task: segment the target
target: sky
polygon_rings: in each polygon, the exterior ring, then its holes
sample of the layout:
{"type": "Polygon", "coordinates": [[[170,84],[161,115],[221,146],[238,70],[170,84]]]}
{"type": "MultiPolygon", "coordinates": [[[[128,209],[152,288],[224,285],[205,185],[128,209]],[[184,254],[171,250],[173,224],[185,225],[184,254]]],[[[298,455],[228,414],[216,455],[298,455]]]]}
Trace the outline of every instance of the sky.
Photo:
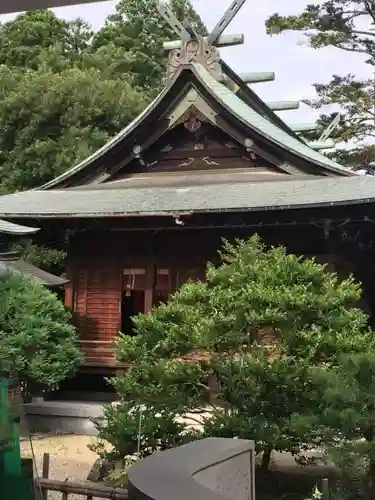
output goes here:
{"type": "MultiPolygon", "coordinates": [[[[364,59],[361,55],[342,52],[337,49],[329,48],[314,50],[307,47],[305,37],[300,33],[284,33],[280,35],[268,36],[265,30],[265,21],[272,13],[289,14],[296,14],[302,11],[308,0],[290,0],[284,3],[277,0],[248,0],[240,12],[227,29],[225,33],[243,33],[245,37],[245,45],[221,49],[221,56],[237,73],[246,72],[275,71],[276,81],[253,85],[253,89],[266,101],[285,100],[295,100],[314,97],[313,83],[327,83],[333,74],[343,75],[350,72],[364,78],[369,76],[369,71],[363,63],[364,59]]],[[[98,29],[104,24],[106,17],[115,10],[116,0],[53,9],[57,16],[70,20],[77,18],[82,18],[91,24],[94,29],[98,29]]],[[[231,3],[231,0],[191,0],[194,6],[208,27],[212,28],[231,3]]],[[[282,118],[289,123],[312,122],[318,114],[302,103],[300,109],[281,113],[282,118]]],[[[0,21],[8,20],[15,16],[0,16],[0,21]]]]}

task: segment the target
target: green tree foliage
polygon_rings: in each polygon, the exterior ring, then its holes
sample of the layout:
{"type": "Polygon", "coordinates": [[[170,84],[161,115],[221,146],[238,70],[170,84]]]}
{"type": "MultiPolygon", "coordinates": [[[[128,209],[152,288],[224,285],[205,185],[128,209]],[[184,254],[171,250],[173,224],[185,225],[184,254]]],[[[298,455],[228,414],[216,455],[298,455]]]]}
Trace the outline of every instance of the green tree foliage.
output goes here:
{"type": "Polygon", "coordinates": [[[64,251],[54,248],[50,244],[49,246],[43,245],[38,245],[32,242],[32,240],[28,238],[21,238],[15,243],[9,245],[9,250],[16,252],[21,255],[27,262],[35,266],[57,275],[63,274],[65,269],[64,265],[66,254],[64,251]]]}
{"type": "MultiPolygon", "coordinates": [[[[109,18],[104,27],[94,36],[90,27],[80,19],[71,22],[63,21],[47,10],[28,12],[0,26],[0,165],[1,172],[0,194],[39,187],[92,154],[123,128],[143,110],[160,87],[165,69],[166,55],[162,48],[163,41],[174,37],[158,13],[153,0],[124,0],[118,5],[116,15],[109,18]]],[[[182,0],[174,0],[173,8],[181,20],[186,15],[200,32],[204,32],[205,28],[189,3],[182,0]]],[[[45,264],[54,263],[55,255],[50,256],[43,250],[38,253],[35,246],[32,252],[25,252],[24,257],[34,264],[37,260],[44,267],[40,257],[46,258],[45,264]]]]}
{"type": "Polygon", "coordinates": [[[31,11],[21,15],[16,20],[3,24],[0,29],[0,64],[10,67],[26,69],[37,69],[40,65],[43,59],[45,52],[58,46],[62,55],[69,59],[74,58],[79,54],[81,50],[86,48],[91,35],[89,29],[80,29],[84,25],[79,21],[69,23],[58,18],[50,11],[46,10],[39,11],[31,11]]]}
{"type": "Polygon", "coordinates": [[[0,69],[0,128],[3,132],[0,136],[0,162],[2,170],[2,190],[6,192],[22,190],[39,186],[60,174],[98,149],[135,116],[146,105],[143,95],[123,79],[103,79],[99,69],[69,68],[58,73],[52,71],[40,70],[20,73],[3,65],[0,69]]]}
{"type": "MultiPolygon", "coordinates": [[[[340,281],[338,277],[314,261],[288,254],[283,248],[265,248],[257,236],[247,240],[225,245],[221,256],[223,264],[207,267],[206,282],[187,283],[167,302],[154,309],[151,314],[134,317],[136,333],[134,337],[122,335],[118,343],[118,358],[133,365],[128,372],[114,381],[117,391],[125,403],[110,411],[99,425],[100,436],[110,440],[118,454],[122,454],[119,421],[123,429],[129,416],[129,405],[144,408],[143,421],[155,417],[155,413],[168,412],[169,419],[210,408],[211,416],[204,423],[204,435],[255,439],[258,451],[263,453],[263,467],[268,468],[271,450],[298,452],[321,443],[326,431],[317,417],[316,407],[327,389],[321,382],[322,376],[315,376],[313,368],[320,367],[324,373],[340,363],[340,356],[365,352],[373,338],[366,326],[367,317],[362,311],[351,306],[360,296],[360,286],[351,278],[340,281]]],[[[166,432],[161,442],[171,447],[170,435],[166,432]]]]}
{"type": "MultiPolygon", "coordinates": [[[[158,12],[154,0],[121,0],[117,5],[115,14],[109,17],[105,25],[94,37],[92,44],[94,50],[104,46],[113,46],[122,50],[123,54],[126,54],[127,73],[134,74],[135,82],[138,86],[149,88],[153,93],[160,88],[165,71],[167,58],[162,46],[164,41],[176,39],[177,35],[170,28],[158,12]]],[[[171,7],[180,21],[187,19],[199,34],[203,35],[207,34],[206,28],[192,6],[189,0],[172,0],[171,7]]]]}
{"type": "MultiPolygon", "coordinates": [[[[375,64],[375,33],[373,26],[375,19],[375,0],[349,2],[344,0],[331,0],[317,4],[309,4],[301,14],[289,16],[272,15],[266,22],[268,34],[275,34],[288,30],[303,31],[311,48],[333,47],[345,52],[351,52],[367,56],[364,63],[369,66],[368,73],[372,72],[375,64]]],[[[316,84],[315,88],[318,95],[318,100],[312,103],[307,101],[313,107],[322,111],[321,124],[326,125],[332,120],[332,114],[324,112],[327,105],[338,105],[342,113],[342,123],[333,136],[337,141],[354,142],[354,147],[351,151],[339,150],[335,156],[338,161],[355,169],[366,167],[373,165],[375,158],[375,147],[371,143],[375,135],[375,90],[373,78],[363,80],[351,74],[340,76],[334,75],[328,84],[316,84]]]]}
{"type": "Polygon", "coordinates": [[[18,376],[21,381],[45,389],[56,388],[62,380],[74,372],[82,360],[77,335],[74,327],[69,322],[71,317],[55,294],[51,292],[33,279],[28,279],[16,273],[0,281],[0,371],[18,376]]]}
{"type": "Polygon", "coordinates": [[[314,373],[322,389],[322,398],[317,403],[315,416],[311,421],[312,426],[317,423],[324,426],[324,439],[329,456],[342,471],[342,479],[340,487],[341,492],[345,494],[345,498],[363,498],[369,500],[375,498],[375,427],[374,423],[375,405],[375,352],[374,339],[369,337],[369,345],[365,352],[345,354],[339,358],[339,363],[328,370],[316,369],[314,373]]]}
{"type": "MultiPolygon", "coordinates": [[[[162,48],[163,41],[176,37],[157,11],[154,0],[124,0],[118,4],[116,14],[110,17],[103,28],[93,36],[91,29],[82,21],[67,22],[57,18],[51,11],[33,11],[19,16],[14,20],[0,26],[0,126],[2,133],[0,139],[0,167],[2,172],[0,190],[4,193],[37,187],[65,171],[98,149],[123,128],[145,108],[152,96],[160,87],[166,64],[166,55],[162,48]]],[[[174,0],[173,8],[181,20],[185,15],[200,32],[205,32],[205,28],[189,2],[174,0]]]]}

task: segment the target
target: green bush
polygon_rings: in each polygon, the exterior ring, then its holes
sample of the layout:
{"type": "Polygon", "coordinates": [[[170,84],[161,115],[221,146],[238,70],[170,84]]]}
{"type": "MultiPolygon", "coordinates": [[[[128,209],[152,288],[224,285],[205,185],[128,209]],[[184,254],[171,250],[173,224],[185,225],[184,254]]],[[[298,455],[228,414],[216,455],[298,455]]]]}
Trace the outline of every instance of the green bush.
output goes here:
{"type": "MultiPolygon", "coordinates": [[[[326,406],[331,404],[328,396],[337,377],[344,377],[344,370],[338,371],[344,359],[367,351],[373,347],[373,334],[368,330],[366,313],[352,306],[361,296],[361,287],[352,277],[342,280],[314,260],[288,254],[284,248],[266,248],[257,236],[247,240],[224,245],[219,266],[208,265],[205,283],[187,283],[164,304],[159,305],[151,313],[134,318],[137,336],[121,336],[118,342],[118,358],[133,364],[127,373],[114,380],[114,384],[125,405],[100,422],[99,431],[112,445],[119,456],[128,453],[127,443],[134,443],[136,426],[128,426],[129,435],[125,436],[122,429],[127,421],[129,408],[142,405],[153,410],[144,414],[142,432],[145,446],[143,453],[152,453],[156,448],[147,444],[155,433],[152,418],[164,412],[169,423],[189,413],[206,410],[210,413],[203,421],[200,436],[216,436],[255,439],[258,452],[263,453],[263,467],[268,468],[272,449],[295,454],[334,441],[333,437],[344,431],[339,421],[330,420],[326,406]]],[[[181,436],[190,429],[186,421],[180,428],[158,428],[159,445],[168,434],[168,443],[174,445],[171,433],[181,436]]]]}
{"type": "Polygon", "coordinates": [[[79,338],[74,327],[70,322],[70,315],[56,295],[35,280],[27,278],[17,273],[5,279],[0,280],[0,368],[2,372],[17,376],[21,381],[43,389],[52,389],[57,387],[61,381],[74,372],[82,360],[79,344],[79,338]]]}

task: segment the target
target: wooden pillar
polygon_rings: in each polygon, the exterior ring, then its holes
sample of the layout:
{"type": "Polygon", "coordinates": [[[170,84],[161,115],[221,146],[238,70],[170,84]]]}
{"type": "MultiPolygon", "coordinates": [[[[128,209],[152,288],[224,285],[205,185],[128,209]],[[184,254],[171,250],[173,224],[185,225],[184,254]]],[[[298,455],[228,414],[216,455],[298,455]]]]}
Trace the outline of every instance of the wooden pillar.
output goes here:
{"type": "Polygon", "coordinates": [[[155,254],[156,252],[155,248],[156,242],[156,238],[155,234],[152,234],[149,239],[148,246],[148,251],[146,269],[146,282],[144,304],[144,311],[147,315],[152,309],[153,305],[156,276],[155,254]]]}
{"type": "Polygon", "coordinates": [[[66,283],[65,288],[65,294],[64,301],[65,307],[69,308],[69,309],[73,310],[74,296],[73,275],[73,271],[70,265],[67,268],[67,275],[68,283],[66,283]]]}
{"type": "Polygon", "coordinates": [[[153,262],[150,262],[146,268],[146,281],[144,305],[144,312],[149,313],[153,306],[153,302],[155,282],[155,266],[153,262]]]}

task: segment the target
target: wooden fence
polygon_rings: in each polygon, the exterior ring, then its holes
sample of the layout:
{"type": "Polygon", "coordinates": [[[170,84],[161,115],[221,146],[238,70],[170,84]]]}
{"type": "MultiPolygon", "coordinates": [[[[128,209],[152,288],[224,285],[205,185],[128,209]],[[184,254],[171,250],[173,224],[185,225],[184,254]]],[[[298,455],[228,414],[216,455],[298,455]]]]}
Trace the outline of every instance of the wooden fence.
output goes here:
{"type": "Polygon", "coordinates": [[[43,464],[42,477],[35,479],[35,496],[36,500],[48,500],[48,492],[60,492],[62,495],[60,500],[69,500],[69,495],[72,494],[86,497],[86,500],[92,500],[95,498],[99,498],[115,500],[128,500],[128,491],[124,489],[107,486],[98,483],[86,481],[81,483],[75,482],[56,480],[49,478],[49,469],[50,455],[46,452],[43,457],[43,464]]]}
{"type": "Polygon", "coordinates": [[[87,482],[81,483],[66,481],[60,481],[51,479],[41,478],[35,481],[35,484],[37,496],[42,496],[41,500],[48,500],[48,492],[53,491],[62,493],[62,500],[68,500],[70,494],[80,495],[86,497],[86,500],[93,500],[93,498],[99,498],[115,500],[128,500],[128,490],[104,486],[97,483],[87,482]]]}

